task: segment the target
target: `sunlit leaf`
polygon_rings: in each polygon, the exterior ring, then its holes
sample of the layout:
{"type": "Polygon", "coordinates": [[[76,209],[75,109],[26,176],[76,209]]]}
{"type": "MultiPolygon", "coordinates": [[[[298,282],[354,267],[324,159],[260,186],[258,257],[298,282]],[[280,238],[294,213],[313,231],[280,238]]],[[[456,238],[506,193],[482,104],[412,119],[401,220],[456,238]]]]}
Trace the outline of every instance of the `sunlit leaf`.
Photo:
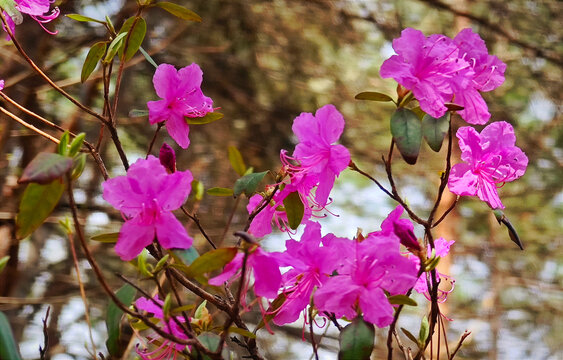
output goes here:
{"type": "Polygon", "coordinates": [[[358,316],[348,325],[341,331],[339,340],[340,348],[338,355],[338,360],[369,360],[373,350],[375,333],[374,325],[365,321],[361,316],[358,316]]]}
{"type": "Polygon", "coordinates": [[[417,302],[409,297],[405,295],[392,295],[394,296],[389,296],[388,299],[389,303],[395,305],[400,305],[417,306],[417,302]]]}
{"type": "Polygon", "coordinates": [[[224,116],[224,114],[216,112],[210,112],[205,115],[206,116],[200,117],[185,117],[186,122],[190,125],[201,125],[206,124],[222,119],[224,116]]]}
{"type": "Polygon", "coordinates": [[[79,133],[73,140],[70,145],[68,155],[72,157],[76,155],[79,151],[82,146],[83,145],[86,134],[84,133],[79,133]]]}
{"type": "MultiPolygon", "coordinates": [[[[121,320],[123,313],[121,309],[112,301],[110,300],[106,316],[106,326],[108,337],[106,344],[109,354],[118,358],[121,356],[124,349],[120,349],[119,344],[119,339],[121,332],[121,320]]],[[[116,292],[116,296],[125,306],[129,306],[132,302],[135,296],[136,290],[130,284],[125,284],[116,292]]]]}
{"type": "Polygon", "coordinates": [[[393,98],[385,94],[377,92],[361,92],[355,96],[356,101],[357,100],[365,100],[381,102],[394,102],[393,98]]]}
{"type": "Polygon", "coordinates": [[[107,48],[107,42],[96,42],[90,49],[87,55],[82,68],[81,75],[81,82],[84,83],[89,77],[96,67],[98,63],[104,55],[107,48]]]}
{"type": "Polygon", "coordinates": [[[231,327],[227,330],[231,333],[236,333],[245,337],[255,339],[256,337],[256,335],[251,332],[247,330],[236,327],[232,326],[234,327],[231,327]]]}
{"type": "Polygon", "coordinates": [[[108,233],[96,235],[91,237],[92,240],[104,243],[113,243],[117,242],[120,233],[119,232],[116,232],[112,233],[108,233]]]}
{"type": "Polygon", "coordinates": [[[193,262],[186,270],[186,275],[190,277],[194,277],[208,273],[217,270],[221,269],[235,257],[238,251],[237,247],[229,247],[225,248],[220,248],[209,251],[201,255],[193,261],[193,262]]]}
{"type": "Polygon", "coordinates": [[[66,156],[68,153],[69,133],[68,131],[65,131],[61,137],[60,141],[57,147],[57,152],[59,155],[66,156]]]}
{"type": "Polygon", "coordinates": [[[123,33],[119,33],[112,41],[109,46],[105,57],[103,61],[106,63],[110,63],[115,56],[119,50],[123,45],[124,38],[125,38],[127,34],[128,33],[124,32],[123,33]]]}
{"type": "Polygon", "coordinates": [[[241,154],[237,148],[233,146],[229,146],[228,151],[228,157],[231,165],[235,171],[240,176],[244,176],[247,169],[246,170],[246,165],[241,154]]]}
{"type": "Polygon", "coordinates": [[[233,196],[233,190],[228,188],[214,187],[213,188],[209,188],[206,192],[208,195],[217,196],[233,196]]]}
{"type": "Polygon", "coordinates": [[[420,344],[424,344],[429,335],[429,325],[428,318],[425,316],[424,315],[421,321],[421,326],[420,328],[418,340],[419,340],[420,344]]]}
{"type": "Polygon", "coordinates": [[[170,2],[158,2],[153,6],[159,7],[165,10],[171,14],[179,18],[190,21],[200,22],[202,21],[201,17],[194,12],[180,5],[175,4],[170,2]]]}
{"type": "Polygon", "coordinates": [[[5,256],[0,259],[0,275],[8,263],[10,256],[5,256]]]}
{"type": "Polygon", "coordinates": [[[403,108],[398,108],[391,118],[391,132],[399,151],[407,163],[412,165],[416,163],[420,149],[422,140],[422,128],[420,119],[410,110],[403,108]]]}
{"type": "Polygon", "coordinates": [[[44,185],[33,183],[29,184],[23,194],[19,207],[18,213],[16,217],[16,238],[21,239],[25,238],[41,225],[53,210],[59,201],[64,191],[65,187],[64,183],[59,180],[55,180],[50,183],[44,185]]]}
{"type": "Polygon", "coordinates": [[[23,172],[22,175],[18,181],[19,184],[34,182],[32,183],[45,184],[49,183],[55,179],[61,179],[71,168],[73,164],[73,160],[71,158],[54,153],[40,152],[26,167],[23,172]]]}
{"type": "Polygon", "coordinates": [[[147,26],[145,20],[141,17],[132,17],[127,19],[120,30],[120,33],[128,33],[128,41],[126,36],[123,41],[124,46],[119,49],[119,54],[120,58],[123,58],[123,53],[125,46],[125,42],[126,42],[127,49],[125,51],[125,61],[129,61],[135,54],[139,49],[144,39],[146,34],[147,26]]]}
{"type": "Polygon", "coordinates": [[[69,14],[65,15],[65,16],[72,19],[76,21],[83,22],[93,22],[101,24],[105,24],[105,22],[100,20],[95,19],[93,18],[78,14],[69,14]]]}

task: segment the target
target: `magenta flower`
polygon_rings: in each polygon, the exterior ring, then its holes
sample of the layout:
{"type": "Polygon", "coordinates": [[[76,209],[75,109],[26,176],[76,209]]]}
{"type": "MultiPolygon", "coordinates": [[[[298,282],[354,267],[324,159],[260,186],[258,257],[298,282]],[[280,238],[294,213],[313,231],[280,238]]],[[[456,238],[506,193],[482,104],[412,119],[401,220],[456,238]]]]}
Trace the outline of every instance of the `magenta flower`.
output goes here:
{"type": "MultiPolygon", "coordinates": [[[[139,350],[138,345],[136,350],[138,355],[144,360],[151,360],[176,359],[179,354],[186,348],[186,345],[177,343],[154,334],[149,337],[149,343],[155,343],[159,345],[154,351],[147,351],[149,349],[139,350]]],[[[142,310],[154,315],[154,317],[164,323],[162,330],[167,333],[172,335],[179,339],[188,340],[188,338],[185,333],[175,321],[171,319],[165,321],[162,309],[164,302],[156,295],[155,300],[161,307],[157,306],[152,300],[145,298],[140,298],[136,300],[135,305],[138,310],[142,310]]],[[[184,324],[185,320],[182,316],[177,316],[175,319],[184,324]]]]}
{"type": "MultiPolygon", "coordinates": [[[[273,321],[278,325],[291,323],[297,320],[301,311],[309,304],[312,293],[315,287],[320,287],[337,268],[342,259],[339,249],[321,245],[321,227],[319,223],[309,222],[306,227],[300,241],[286,240],[286,251],[277,256],[280,266],[288,266],[293,268],[283,275],[283,292],[286,296],[286,302],[277,310],[273,321]]],[[[333,234],[324,237],[334,241],[333,234]]]]}
{"type": "Polygon", "coordinates": [[[317,290],[314,296],[315,306],[321,311],[327,311],[335,314],[337,318],[344,316],[349,319],[356,318],[358,307],[363,312],[365,320],[379,327],[387,327],[393,320],[393,307],[388,301],[385,291],[389,292],[391,295],[404,294],[413,286],[417,278],[417,272],[416,265],[410,260],[400,254],[397,240],[388,236],[371,234],[361,243],[356,242],[352,254],[341,254],[347,257],[349,264],[341,269],[336,276],[329,278],[324,285],[317,290]]]}
{"type": "Polygon", "coordinates": [[[308,177],[313,177],[319,182],[315,195],[315,201],[320,208],[326,206],[330,192],[338,175],[347,167],[350,161],[349,151],[342,145],[336,145],[343,131],[345,123],[343,116],[333,105],[329,104],[319,108],[315,114],[303,113],[294,120],[292,129],[299,140],[292,157],[287,156],[283,150],[281,154],[282,161],[291,172],[298,173],[306,173],[308,177]],[[287,160],[297,160],[300,166],[292,166],[287,160]]]}
{"type": "MultiPolygon", "coordinates": [[[[440,284],[438,288],[438,302],[442,303],[446,301],[449,294],[454,290],[455,280],[450,276],[436,271],[436,281],[440,281],[440,284]],[[443,284],[447,282],[450,284],[443,284]]],[[[414,286],[415,291],[424,295],[429,300],[431,300],[429,289],[432,281],[429,278],[429,273],[424,272],[417,280],[414,286]]],[[[442,258],[448,255],[450,248],[455,242],[454,240],[448,241],[441,237],[435,240],[434,241],[436,256],[442,258]]],[[[416,256],[411,258],[418,268],[420,267],[420,259],[416,256]]],[[[427,256],[432,257],[432,250],[429,244],[427,250],[427,256]]]]}
{"type": "Polygon", "coordinates": [[[122,260],[129,261],[135,257],[147,246],[151,244],[156,237],[161,246],[166,249],[175,248],[185,249],[190,247],[193,240],[187,233],[184,227],[172,213],[172,211],[179,208],[186,200],[190,192],[193,178],[189,170],[179,171],[169,174],[156,157],[149,155],[148,159],[138,159],[129,169],[126,176],[121,176],[110,179],[103,183],[103,198],[122,213],[126,220],[121,229],[115,250],[122,260]]]}
{"type": "Polygon", "coordinates": [[[15,25],[19,25],[22,21],[21,14],[17,13],[17,11],[30,15],[44,30],[50,34],[56,34],[56,33],[45,28],[44,24],[50,22],[59,16],[60,10],[56,6],[50,14],[49,12],[52,1],[48,0],[14,0],[15,4],[16,12],[15,14],[8,14],[4,11],[4,15],[13,34],[15,30],[15,25]]]}
{"type": "MultiPolygon", "coordinates": [[[[254,291],[257,296],[268,298],[275,298],[280,287],[281,281],[281,275],[278,263],[275,257],[271,254],[263,250],[257,245],[253,245],[247,259],[247,279],[245,279],[245,285],[248,286],[251,269],[253,270],[255,280],[254,283],[254,291]]],[[[243,265],[244,253],[238,253],[232,261],[225,266],[223,273],[213,278],[209,279],[209,284],[219,286],[231,278],[235,278],[241,275],[239,271],[243,265]]]]}
{"type": "Polygon", "coordinates": [[[386,60],[380,68],[380,74],[382,78],[392,78],[407,89],[412,91],[413,95],[419,101],[421,109],[430,115],[437,118],[443,116],[447,110],[444,104],[452,99],[453,93],[451,85],[451,77],[460,71],[470,66],[466,61],[458,58],[458,49],[451,39],[443,35],[436,34],[426,38],[421,31],[410,28],[402,31],[400,38],[393,40],[393,48],[397,54],[386,60]]]}
{"type": "Polygon", "coordinates": [[[482,201],[486,201],[492,209],[504,208],[497,191],[497,184],[503,184],[517,179],[524,174],[528,163],[528,159],[522,150],[515,146],[515,137],[513,128],[509,123],[501,121],[493,123],[484,128],[481,133],[470,127],[463,127],[458,130],[456,135],[459,140],[459,145],[462,152],[461,158],[465,163],[453,165],[448,181],[448,186],[451,192],[461,196],[478,196],[482,201]]]}
{"type": "Polygon", "coordinates": [[[194,63],[177,71],[174,66],[167,64],[163,64],[159,65],[153,78],[153,83],[157,94],[163,100],[149,101],[147,104],[149,111],[149,120],[151,124],[166,121],[166,127],[169,134],[182,148],[186,149],[190,145],[189,134],[189,127],[184,117],[202,117],[214,110],[212,106],[213,102],[212,99],[204,95],[200,89],[203,77],[202,71],[198,65],[194,63]]]}
{"type": "Polygon", "coordinates": [[[464,107],[464,109],[458,112],[463,119],[471,124],[486,124],[490,118],[490,114],[486,103],[480,95],[479,91],[485,92],[493,90],[501,85],[504,81],[504,73],[507,65],[493,55],[489,55],[485,43],[478,34],[474,33],[469,27],[459,32],[453,42],[459,46],[459,56],[470,64],[470,68],[462,72],[453,79],[452,84],[455,96],[455,103],[464,107]]]}
{"type": "Polygon", "coordinates": [[[0,91],[4,89],[5,82],[3,81],[5,80],[0,80],[0,91]]]}
{"type": "Polygon", "coordinates": [[[381,233],[388,235],[389,234],[393,234],[397,236],[401,243],[411,251],[418,251],[422,249],[414,233],[414,226],[409,219],[399,219],[403,213],[404,209],[401,205],[398,205],[388,216],[382,223],[381,228],[382,229],[381,233]]]}

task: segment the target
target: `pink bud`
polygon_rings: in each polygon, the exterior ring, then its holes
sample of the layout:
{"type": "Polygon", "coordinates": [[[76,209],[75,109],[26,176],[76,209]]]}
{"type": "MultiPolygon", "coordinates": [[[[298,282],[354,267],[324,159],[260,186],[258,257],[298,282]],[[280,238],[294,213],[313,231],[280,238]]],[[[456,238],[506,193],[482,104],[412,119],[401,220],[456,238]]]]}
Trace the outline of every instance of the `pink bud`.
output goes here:
{"type": "Polygon", "coordinates": [[[166,168],[169,173],[174,173],[176,170],[176,158],[174,150],[167,143],[163,143],[159,153],[159,159],[161,164],[166,168]]]}

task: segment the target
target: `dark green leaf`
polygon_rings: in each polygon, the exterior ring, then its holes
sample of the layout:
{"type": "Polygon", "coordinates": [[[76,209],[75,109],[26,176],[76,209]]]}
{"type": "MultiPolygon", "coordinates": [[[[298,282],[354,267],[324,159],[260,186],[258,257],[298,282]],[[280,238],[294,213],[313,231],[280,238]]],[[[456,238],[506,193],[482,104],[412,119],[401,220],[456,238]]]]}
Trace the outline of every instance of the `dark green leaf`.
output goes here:
{"type": "Polygon", "coordinates": [[[8,263],[10,256],[5,256],[0,259],[0,275],[8,263]]]}
{"type": "Polygon", "coordinates": [[[18,213],[16,217],[16,239],[23,239],[32,233],[36,228],[40,226],[53,210],[59,201],[65,189],[65,185],[59,180],[55,180],[50,183],[43,185],[32,183],[28,185],[23,194],[18,213]]]}
{"type": "MultiPolygon", "coordinates": [[[[119,348],[119,339],[121,331],[121,320],[123,313],[114,302],[110,300],[106,316],[106,325],[108,337],[106,344],[108,350],[111,355],[119,358],[124,350],[119,348]]],[[[125,306],[129,306],[133,301],[136,291],[131,285],[125,284],[116,292],[116,296],[125,306]]]]}
{"type": "Polygon", "coordinates": [[[234,189],[234,196],[238,196],[243,193],[245,193],[249,197],[254,193],[257,187],[267,173],[265,170],[264,172],[248,174],[240,178],[235,182],[234,189]]]}
{"type": "Polygon", "coordinates": [[[103,57],[107,48],[107,42],[96,42],[90,49],[87,55],[82,68],[81,75],[81,82],[84,83],[89,77],[94,70],[97,64],[103,57]]]}
{"type": "Polygon", "coordinates": [[[93,22],[101,24],[105,24],[105,22],[100,20],[95,19],[93,18],[78,14],[68,14],[64,16],[66,16],[76,21],[83,22],[93,22]]]}
{"type": "Polygon", "coordinates": [[[389,303],[395,305],[400,305],[417,306],[417,305],[416,301],[412,299],[405,295],[395,295],[393,296],[389,296],[388,299],[389,303]]]}
{"type": "Polygon", "coordinates": [[[401,328],[401,331],[412,341],[416,344],[418,345],[418,341],[414,335],[411,332],[404,328],[401,328]]]}
{"type": "Polygon", "coordinates": [[[394,100],[389,96],[385,94],[377,92],[361,92],[355,96],[356,101],[357,100],[366,100],[382,102],[394,102],[394,100]]]}
{"type": "Polygon", "coordinates": [[[0,311],[0,359],[21,360],[19,349],[14,339],[13,333],[8,319],[3,312],[0,311]]]}
{"type": "Polygon", "coordinates": [[[194,260],[192,264],[187,268],[186,275],[193,278],[194,277],[208,273],[217,270],[221,269],[235,257],[237,253],[238,249],[235,247],[228,247],[226,248],[220,248],[212,250],[203,254],[194,260]]]}
{"type": "Polygon", "coordinates": [[[450,114],[448,111],[445,115],[439,118],[435,118],[427,114],[423,116],[422,125],[422,129],[423,135],[426,141],[432,150],[436,152],[439,152],[442,146],[443,140],[448,132],[449,126],[449,122],[450,114]]]}
{"type": "Polygon", "coordinates": [[[228,157],[231,165],[235,171],[240,176],[244,176],[247,168],[245,163],[241,154],[237,148],[233,146],[229,146],[228,151],[228,157]]]}
{"type": "MultiPolygon", "coordinates": [[[[214,333],[208,332],[202,332],[197,338],[208,350],[212,351],[216,351],[220,343],[220,336],[214,333]]],[[[195,348],[194,348],[191,353],[192,356],[189,358],[197,359],[208,360],[212,359],[206,355],[199,354],[195,348]]]]}
{"type": "Polygon", "coordinates": [[[122,33],[119,33],[112,41],[109,46],[105,57],[103,61],[106,63],[110,63],[115,56],[119,50],[119,49],[123,47],[123,43],[124,39],[127,34],[126,32],[122,33]]]}
{"type": "Polygon", "coordinates": [[[185,117],[186,122],[190,125],[198,125],[207,124],[221,119],[225,116],[221,113],[215,112],[210,112],[205,115],[206,116],[200,117],[185,117]]]}
{"type": "Polygon", "coordinates": [[[119,50],[120,58],[123,58],[123,50],[125,50],[125,61],[129,61],[135,54],[139,49],[145,37],[147,28],[145,20],[141,17],[132,17],[125,22],[120,32],[121,33],[123,32],[130,33],[127,38],[124,39],[124,47],[126,42],[127,49],[122,48],[119,50]]]}
{"type": "Polygon", "coordinates": [[[182,6],[173,3],[167,2],[160,2],[155,4],[155,6],[159,7],[165,10],[171,14],[179,18],[186,20],[198,22],[202,21],[201,17],[194,12],[182,6]]]}
{"type": "Polygon", "coordinates": [[[109,233],[101,234],[91,237],[92,240],[104,243],[116,243],[119,237],[119,232],[114,232],[116,233],[109,233]]]}
{"type": "Polygon", "coordinates": [[[304,205],[300,197],[298,192],[291,192],[283,201],[284,206],[287,216],[289,225],[291,229],[296,230],[300,224],[303,218],[304,212],[304,205]]]}
{"type": "Polygon", "coordinates": [[[429,335],[429,325],[428,318],[425,316],[424,315],[421,321],[421,325],[419,333],[419,337],[418,339],[420,344],[424,344],[426,340],[429,335]]]}
{"type": "Polygon", "coordinates": [[[338,360],[369,360],[372,352],[374,344],[375,330],[373,324],[366,322],[361,316],[357,316],[352,322],[344,328],[340,334],[340,349],[338,355],[338,360]]]}
{"type": "Polygon", "coordinates": [[[188,265],[192,264],[194,260],[198,258],[199,254],[197,250],[192,246],[193,247],[191,247],[187,249],[177,249],[172,251],[171,253],[177,264],[180,259],[180,263],[188,265]]]}
{"type": "Polygon", "coordinates": [[[21,177],[18,181],[19,184],[34,182],[32,183],[45,184],[49,183],[55,179],[61,179],[71,168],[73,164],[73,160],[71,158],[54,153],[40,152],[25,168],[21,177]]]}
{"type": "Polygon", "coordinates": [[[233,195],[233,191],[232,189],[217,187],[212,187],[214,188],[210,188],[205,192],[209,195],[216,196],[231,196],[233,195]]]}
{"type": "Polygon", "coordinates": [[[391,132],[395,141],[396,145],[404,159],[407,163],[412,165],[416,163],[420,149],[422,140],[422,128],[420,119],[410,110],[403,108],[398,108],[391,118],[391,132]]]}

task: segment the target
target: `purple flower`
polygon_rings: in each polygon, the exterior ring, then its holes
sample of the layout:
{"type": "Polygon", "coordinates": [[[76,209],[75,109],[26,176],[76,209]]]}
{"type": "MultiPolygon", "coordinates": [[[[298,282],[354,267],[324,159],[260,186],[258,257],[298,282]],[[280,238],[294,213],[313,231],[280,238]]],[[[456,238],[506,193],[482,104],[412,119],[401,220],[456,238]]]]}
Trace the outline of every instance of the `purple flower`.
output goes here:
{"type": "MultiPolygon", "coordinates": [[[[277,325],[281,325],[293,322],[297,320],[301,311],[309,304],[312,293],[315,287],[320,287],[337,268],[341,255],[336,247],[332,248],[328,246],[322,247],[321,228],[320,224],[315,222],[309,222],[305,229],[300,241],[292,240],[286,240],[286,251],[277,256],[280,266],[289,266],[293,268],[283,275],[283,292],[286,296],[286,301],[277,311],[273,320],[277,325]]],[[[333,234],[325,235],[333,241],[333,234]]],[[[349,242],[349,240],[341,239],[349,242]]]]}
{"type": "Polygon", "coordinates": [[[436,34],[426,38],[421,31],[410,28],[402,31],[400,38],[393,40],[393,48],[397,54],[386,60],[381,67],[380,72],[381,78],[392,78],[407,89],[411,90],[423,110],[430,115],[437,118],[443,116],[447,110],[444,104],[452,99],[453,92],[451,85],[451,78],[457,72],[469,66],[467,62],[457,57],[458,49],[451,39],[443,35],[436,34]]]}
{"type": "Polygon", "coordinates": [[[169,173],[174,173],[176,170],[176,158],[174,150],[166,143],[163,143],[159,152],[159,160],[162,165],[166,168],[169,173]]]}
{"type": "Polygon", "coordinates": [[[214,110],[212,106],[213,100],[202,93],[201,86],[203,75],[202,71],[198,65],[194,63],[177,71],[174,66],[167,64],[163,64],[159,65],[153,78],[153,83],[157,94],[163,100],[149,101],[147,104],[149,111],[149,122],[153,124],[165,121],[167,130],[170,135],[182,148],[186,149],[190,145],[189,134],[189,127],[184,117],[202,117],[214,110]]]}
{"type": "Polygon", "coordinates": [[[484,128],[481,133],[470,127],[463,127],[458,130],[456,135],[459,140],[459,145],[462,152],[461,158],[465,163],[453,165],[448,181],[449,190],[458,195],[478,196],[482,201],[486,201],[492,209],[504,208],[497,191],[497,184],[503,184],[517,179],[524,174],[528,163],[528,159],[522,150],[515,146],[515,137],[513,128],[509,123],[501,121],[493,123],[484,128]]]}
{"type": "Polygon", "coordinates": [[[52,12],[48,14],[52,1],[48,0],[14,0],[16,12],[11,15],[4,11],[4,16],[6,19],[12,33],[15,31],[15,25],[19,25],[22,21],[21,15],[18,11],[29,15],[36,21],[37,21],[44,30],[50,34],[56,34],[56,33],[45,28],[43,24],[51,21],[58,17],[60,13],[59,7],[55,7],[52,12]]]}
{"type": "Polygon", "coordinates": [[[0,91],[4,89],[5,82],[3,81],[5,80],[0,80],[0,91]]]}
{"type": "Polygon", "coordinates": [[[458,112],[463,119],[471,124],[486,124],[490,118],[487,105],[481,96],[479,91],[487,92],[493,90],[499,86],[504,82],[504,73],[507,65],[501,61],[495,56],[489,55],[485,43],[478,34],[474,33],[470,27],[459,32],[454,39],[454,43],[459,47],[459,56],[470,64],[470,68],[457,75],[452,82],[456,103],[464,107],[464,109],[458,112]]]}
{"type": "MultiPolygon", "coordinates": [[[[155,343],[160,345],[154,350],[152,351],[136,349],[137,353],[143,360],[149,360],[176,359],[179,354],[186,348],[186,345],[176,343],[170,340],[161,337],[156,334],[149,336],[149,343],[155,343]]],[[[142,310],[154,315],[154,317],[164,323],[162,330],[167,333],[172,335],[179,339],[187,340],[188,338],[185,333],[174,320],[170,319],[165,322],[162,307],[164,303],[157,295],[154,300],[161,306],[159,308],[152,300],[145,298],[140,298],[136,300],[135,305],[137,309],[142,310]]],[[[184,318],[178,315],[175,319],[182,323],[185,322],[184,318]]]]}
{"type": "Polygon", "coordinates": [[[315,201],[320,208],[326,206],[330,192],[334,184],[335,179],[348,165],[350,161],[349,151],[342,145],[336,145],[343,131],[345,123],[343,116],[333,105],[329,104],[318,109],[315,115],[308,113],[303,113],[294,120],[292,129],[299,140],[292,157],[287,156],[282,150],[281,156],[282,160],[290,172],[297,173],[306,173],[309,177],[317,180],[318,184],[315,195],[315,201]],[[289,164],[288,159],[297,161],[300,166],[293,166],[289,164]]]}
{"type": "MultiPolygon", "coordinates": [[[[253,270],[255,280],[254,285],[254,291],[257,296],[268,298],[275,298],[280,287],[281,281],[281,275],[277,261],[273,255],[263,250],[257,245],[253,245],[249,252],[247,260],[247,275],[251,273],[250,269],[253,270]]],[[[225,266],[223,273],[209,280],[208,284],[219,286],[228,280],[240,276],[239,270],[241,269],[244,257],[244,253],[238,253],[232,261],[225,266]]],[[[248,279],[245,279],[245,285],[248,286],[248,279]]]]}
{"type": "Polygon", "coordinates": [[[383,234],[395,234],[403,245],[412,251],[418,251],[422,249],[414,233],[414,226],[409,219],[399,219],[405,209],[399,204],[388,216],[382,223],[381,228],[383,234]]]}
{"type": "Polygon", "coordinates": [[[393,320],[393,308],[384,292],[388,291],[391,295],[404,294],[414,285],[417,277],[416,265],[410,260],[400,254],[396,238],[382,235],[371,234],[361,243],[356,242],[351,254],[341,254],[341,256],[347,256],[348,264],[338,271],[338,275],[329,278],[324,285],[317,290],[314,296],[315,306],[321,311],[327,311],[335,314],[337,318],[344,316],[350,319],[355,318],[357,314],[357,306],[362,310],[365,320],[379,327],[387,327],[393,320]]]}
{"type": "Polygon", "coordinates": [[[121,229],[115,250],[122,260],[129,261],[135,257],[156,238],[164,249],[175,248],[185,249],[190,247],[193,241],[188,235],[184,227],[172,213],[172,211],[179,208],[186,200],[191,190],[192,175],[189,170],[179,171],[169,174],[156,157],[149,155],[148,159],[140,159],[131,165],[126,175],[113,178],[103,182],[103,198],[122,213],[126,219],[121,229]]]}

